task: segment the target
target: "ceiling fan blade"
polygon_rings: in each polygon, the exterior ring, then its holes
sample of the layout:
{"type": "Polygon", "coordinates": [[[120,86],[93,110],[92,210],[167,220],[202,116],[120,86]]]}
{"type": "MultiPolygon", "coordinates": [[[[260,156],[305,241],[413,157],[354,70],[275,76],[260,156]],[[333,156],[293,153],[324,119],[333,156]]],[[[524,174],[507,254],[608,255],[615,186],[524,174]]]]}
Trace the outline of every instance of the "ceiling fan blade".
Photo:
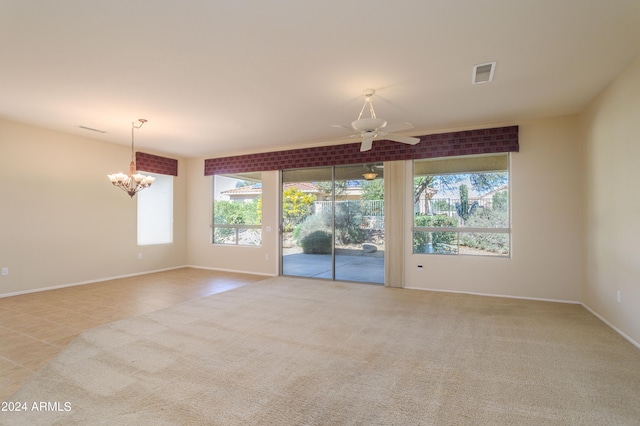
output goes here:
{"type": "Polygon", "coordinates": [[[420,142],[419,138],[400,135],[394,134],[385,134],[384,138],[392,141],[399,142],[407,144],[414,145],[420,142]]]}
{"type": "Polygon", "coordinates": [[[386,132],[395,132],[412,129],[415,127],[410,123],[408,122],[400,122],[398,123],[393,123],[389,125],[385,126],[383,130],[386,132]]]}
{"type": "Polygon", "coordinates": [[[367,139],[364,139],[361,144],[360,151],[362,152],[370,150],[372,147],[372,145],[373,139],[371,138],[367,139]]]}
{"type": "Polygon", "coordinates": [[[353,130],[353,128],[349,126],[334,124],[332,125],[331,126],[331,127],[338,128],[343,128],[351,130],[353,130]]]}

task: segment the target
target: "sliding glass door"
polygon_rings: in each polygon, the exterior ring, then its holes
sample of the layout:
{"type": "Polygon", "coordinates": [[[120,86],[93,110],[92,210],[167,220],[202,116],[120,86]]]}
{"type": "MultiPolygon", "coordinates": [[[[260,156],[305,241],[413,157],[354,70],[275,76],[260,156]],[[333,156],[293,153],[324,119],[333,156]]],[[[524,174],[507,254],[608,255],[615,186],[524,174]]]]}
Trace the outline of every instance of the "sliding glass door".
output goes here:
{"type": "Polygon", "coordinates": [[[384,284],[384,212],[382,164],[344,166],[286,170],[282,172],[282,274],[287,275],[384,284]]]}
{"type": "Polygon", "coordinates": [[[282,274],[287,275],[333,279],[333,238],[331,189],[333,185],[333,171],[332,167],[304,169],[288,170],[282,172],[282,205],[281,209],[282,253],[282,274]]]}
{"type": "Polygon", "coordinates": [[[334,233],[335,255],[335,279],[340,280],[366,282],[384,284],[384,212],[382,164],[336,166],[335,171],[334,233]],[[370,179],[364,179],[364,174],[370,179]]]}

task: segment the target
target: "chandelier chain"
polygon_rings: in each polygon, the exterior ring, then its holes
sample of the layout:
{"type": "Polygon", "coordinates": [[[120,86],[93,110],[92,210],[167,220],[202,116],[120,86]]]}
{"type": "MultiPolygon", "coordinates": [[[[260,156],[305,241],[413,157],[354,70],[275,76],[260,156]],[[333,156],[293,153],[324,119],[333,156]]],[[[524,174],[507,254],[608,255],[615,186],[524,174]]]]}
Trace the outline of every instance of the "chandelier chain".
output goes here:
{"type": "Polygon", "coordinates": [[[145,119],[139,119],[140,124],[136,126],[135,122],[132,122],[131,137],[131,160],[128,174],[120,173],[109,175],[107,175],[112,184],[117,187],[128,193],[132,199],[137,192],[150,186],[156,178],[152,176],[147,176],[137,173],[135,161],[134,134],[134,130],[143,126],[148,121],[145,119]]]}

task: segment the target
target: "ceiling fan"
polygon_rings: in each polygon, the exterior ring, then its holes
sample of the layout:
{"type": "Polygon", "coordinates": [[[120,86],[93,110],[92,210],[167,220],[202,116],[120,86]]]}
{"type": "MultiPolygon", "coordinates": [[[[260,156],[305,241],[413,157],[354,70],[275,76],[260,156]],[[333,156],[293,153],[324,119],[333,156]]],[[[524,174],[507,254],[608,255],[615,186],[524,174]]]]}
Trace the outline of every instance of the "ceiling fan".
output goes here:
{"type": "Polygon", "coordinates": [[[367,151],[371,149],[374,140],[385,139],[412,145],[416,144],[421,141],[419,138],[400,135],[390,132],[412,129],[413,125],[407,122],[387,125],[387,121],[376,117],[372,102],[372,98],[375,93],[375,89],[364,89],[363,93],[365,97],[365,102],[357,119],[351,123],[351,126],[337,125],[331,125],[334,127],[345,128],[357,132],[352,137],[362,138],[362,142],[360,151],[367,151]],[[368,104],[370,117],[362,117],[368,104]]]}

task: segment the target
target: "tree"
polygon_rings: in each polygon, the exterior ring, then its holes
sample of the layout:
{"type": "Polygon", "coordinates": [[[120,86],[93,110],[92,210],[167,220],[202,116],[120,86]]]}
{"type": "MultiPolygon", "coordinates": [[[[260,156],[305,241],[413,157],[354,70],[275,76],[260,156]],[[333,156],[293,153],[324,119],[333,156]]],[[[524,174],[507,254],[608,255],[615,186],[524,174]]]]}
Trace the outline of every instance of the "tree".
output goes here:
{"type": "MultiPolygon", "coordinates": [[[[428,188],[450,190],[454,188],[459,183],[468,178],[472,188],[479,192],[487,192],[493,190],[502,185],[506,184],[508,180],[508,174],[505,172],[497,172],[493,173],[480,173],[462,174],[440,175],[430,175],[414,177],[414,204],[417,204],[423,194],[428,188]]],[[[428,202],[435,193],[428,192],[424,195],[427,201],[426,206],[430,206],[428,202]]]]}
{"type": "Polygon", "coordinates": [[[506,211],[508,208],[508,191],[505,190],[495,193],[492,198],[492,205],[494,210],[501,211],[506,211]]]}
{"type": "Polygon", "coordinates": [[[478,173],[470,174],[469,178],[472,186],[476,191],[481,192],[488,192],[493,190],[507,183],[508,179],[507,172],[499,172],[495,173],[478,173]]]}
{"type": "Polygon", "coordinates": [[[384,200],[384,183],[382,179],[375,179],[368,181],[363,181],[362,186],[362,190],[363,192],[361,198],[364,200],[384,200]]]}
{"type": "MultiPolygon", "coordinates": [[[[417,204],[419,201],[421,196],[427,188],[431,185],[434,180],[435,176],[432,175],[428,176],[414,177],[414,204],[417,204]]],[[[427,200],[431,198],[432,197],[428,197],[427,200]]]]}
{"type": "Polygon", "coordinates": [[[474,201],[469,207],[468,193],[468,189],[466,185],[462,184],[459,188],[460,198],[460,202],[456,204],[456,210],[459,217],[464,221],[468,220],[470,216],[474,213],[478,205],[477,201],[474,201]]]}
{"type": "Polygon", "coordinates": [[[450,189],[457,183],[464,179],[465,175],[427,175],[414,178],[414,204],[418,204],[423,193],[425,193],[425,201],[426,213],[430,214],[429,210],[430,206],[429,200],[435,195],[436,191],[425,191],[429,188],[435,189],[436,186],[446,189],[450,189]]]}
{"type": "Polygon", "coordinates": [[[249,187],[255,184],[255,182],[245,180],[237,179],[236,180],[235,187],[238,188],[245,187],[249,187]]]}
{"type": "Polygon", "coordinates": [[[214,224],[232,224],[255,225],[260,224],[261,212],[261,200],[252,200],[248,202],[240,201],[232,201],[218,200],[214,202],[214,224]]]}
{"type": "Polygon", "coordinates": [[[285,231],[292,231],[294,226],[300,223],[307,216],[311,213],[311,210],[315,197],[296,188],[292,187],[287,189],[283,193],[283,207],[282,211],[285,231]]]}
{"type": "Polygon", "coordinates": [[[221,243],[228,239],[233,237],[236,233],[236,228],[217,227],[216,225],[259,225],[261,222],[261,199],[255,199],[250,201],[242,201],[234,200],[230,201],[224,200],[214,200],[214,242],[221,243]]]}
{"type": "Polygon", "coordinates": [[[316,182],[315,184],[321,191],[330,196],[335,190],[335,197],[338,198],[346,192],[348,184],[348,180],[335,180],[335,182],[328,181],[316,182]]]}

